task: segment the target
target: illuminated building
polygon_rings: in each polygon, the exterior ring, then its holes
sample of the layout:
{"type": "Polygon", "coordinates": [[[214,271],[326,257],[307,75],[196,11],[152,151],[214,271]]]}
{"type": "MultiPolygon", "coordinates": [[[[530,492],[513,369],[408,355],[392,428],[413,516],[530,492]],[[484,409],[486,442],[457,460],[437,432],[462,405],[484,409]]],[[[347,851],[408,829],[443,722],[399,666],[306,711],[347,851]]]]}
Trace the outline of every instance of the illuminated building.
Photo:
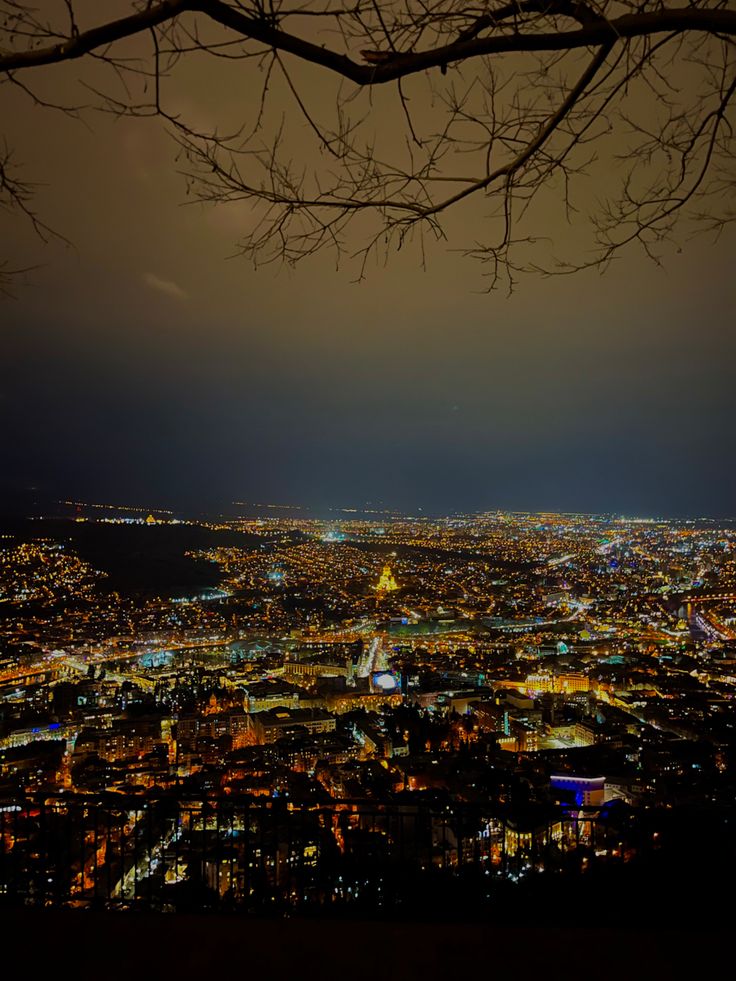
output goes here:
{"type": "Polygon", "coordinates": [[[305,731],[309,733],[320,733],[333,732],[336,727],[335,717],[329,713],[321,710],[297,709],[290,710],[283,708],[279,708],[258,713],[249,717],[250,725],[258,743],[265,744],[274,742],[281,737],[294,732],[305,731]]]}
{"type": "Polygon", "coordinates": [[[352,678],[355,672],[355,667],[351,658],[339,655],[319,654],[312,658],[298,661],[285,660],[283,668],[284,677],[296,679],[303,678],[330,677],[339,677],[352,678]]]}
{"type": "Polygon", "coordinates": [[[522,723],[514,721],[510,723],[506,732],[506,719],[504,729],[504,735],[499,736],[497,743],[500,748],[506,751],[518,753],[535,752],[539,749],[538,733],[531,727],[522,723]]]}
{"type": "Polygon", "coordinates": [[[383,568],[376,590],[379,593],[386,593],[395,591],[399,588],[391,570],[390,565],[386,564],[383,568]]]}
{"type": "Polygon", "coordinates": [[[568,774],[552,775],[550,779],[550,785],[553,791],[557,791],[563,794],[574,795],[574,802],[580,806],[599,806],[603,804],[605,799],[605,777],[581,777],[568,774]]]}
{"type": "Polygon", "coordinates": [[[556,690],[561,693],[574,692],[587,692],[590,688],[589,678],[581,674],[570,674],[558,675],[556,679],[556,690]]]}
{"type": "Polygon", "coordinates": [[[585,674],[569,673],[557,675],[553,675],[546,673],[534,673],[528,675],[525,680],[525,689],[530,692],[552,692],[562,694],[582,692],[588,692],[590,688],[590,680],[585,674]]]}
{"type": "Polygon", "coordinates": [[[172,738],[170,721],[157,718],[131,720],[123,719],[117,720],[112,728],[108,729],[87,728],[83,730],[76,741],[74,755],[77,760],[93,753],[106,760],[117,761],[142,756],[153,751],[155,746],[164,744],[172,738]]]}
{"type": "Polygon", "coordinates": [[[249,684],[245,692],[244,707],[249,714],[279,708],[297,709],[299,700],[299,691],[293,686],[278,679],[249,684]]]}
{"type": "Polygon", "coordinates": [[[376,671],[371,674],[369,681],[371,692],[390,693],[396,693],[400,691],[401,681],[400,675],[392,671],[376,671]]]}
{"type": "Polygon", "coordinates": [[[563,836],[563,826],[560,820],[536,820],[530,815],[506,821],[504,827],[504,848],[506,855],[513,856],[520,854],[530,855],[535,852],[539,853],[553,842],[559,843],[563,836]]]}

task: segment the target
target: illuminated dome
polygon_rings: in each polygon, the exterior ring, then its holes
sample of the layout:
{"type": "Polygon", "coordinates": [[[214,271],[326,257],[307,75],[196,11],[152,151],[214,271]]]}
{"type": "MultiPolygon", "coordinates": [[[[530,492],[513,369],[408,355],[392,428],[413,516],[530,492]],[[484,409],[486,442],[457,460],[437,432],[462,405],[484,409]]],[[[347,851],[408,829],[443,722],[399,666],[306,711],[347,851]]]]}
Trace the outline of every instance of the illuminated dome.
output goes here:
{"type": "Polygon", "coordinates": [[[378,584],[376,588],[379,593],[391,592],[396,590],[399,588],[390,567],[387,563],[383,568],[378,584]]]}

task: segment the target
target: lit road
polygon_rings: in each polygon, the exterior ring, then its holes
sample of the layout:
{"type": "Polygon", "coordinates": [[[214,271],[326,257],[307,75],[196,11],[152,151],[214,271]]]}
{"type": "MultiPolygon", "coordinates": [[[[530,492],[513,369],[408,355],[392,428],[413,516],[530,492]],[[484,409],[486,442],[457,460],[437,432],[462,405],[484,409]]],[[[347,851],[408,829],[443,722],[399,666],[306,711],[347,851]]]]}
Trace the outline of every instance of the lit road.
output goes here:
{"type": "MultiPolygon", "coordinates": [[[[161,861],[163,854],[179,832],[173,821],[171,826],[152,846],[144,848],[137,862],[134,861],[113,888],[111,898],[135,898],[135,887],[138,880],[144,878],[157,868],[161,861]]],[[[146,812],[136,812],[134,826],[130,836],[130,844],[134,843],[141,817],[146,812]]],[[[149,820],[151,815],[147,815],[149,820]]]]}

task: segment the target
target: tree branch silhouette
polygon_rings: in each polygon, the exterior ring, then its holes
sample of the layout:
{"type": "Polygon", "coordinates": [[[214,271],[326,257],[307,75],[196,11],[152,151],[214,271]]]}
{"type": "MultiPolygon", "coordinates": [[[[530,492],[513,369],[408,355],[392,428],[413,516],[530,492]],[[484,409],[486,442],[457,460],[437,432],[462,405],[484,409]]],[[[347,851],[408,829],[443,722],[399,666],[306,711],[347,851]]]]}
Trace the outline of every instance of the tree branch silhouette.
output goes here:
{"type": "MultiPolygon", "coordinates": [[[[162,117],[178,143],[190,199],[219,205],[250,202],[251,222],[237,249],[255,262],[297,261],[325,248],[358,256],[361,276],[369,258],[415,240],[445,238],[444,216],[477,197],[487,209],[488,239],[460,250],[488,265],[490,287],[530,270],[553,273],[607,265],[622,249],[637,244],[657,263],[681,220],[687,231],[719,231],[734,217],[733,127],[730,118],[736,81],[736,12],[723,0],[698,0],[679,8],[654,0],[525,0],[503,3],[481,0],[155,0],[131,4],[128,16],[86,27],[75,0],[34,6],[17,0],[0,0],[0,81],[20,87],[39,107],[54,105],[30,88],[39,68],[85,60],[112,71],[117,92],[86,81],[92,106],[55,106],[65,112],[100,110],[122,115],[162,117]],[[252,123],[223,136],[221,123],[203,132],[167,106],[178,62],[201,54],[229,63],[242,61],[252,123]],[[541,239],[529,210],[542,189],[561,195],[569,220],[578,213],[571,192],[612,139],[631,142],[616,164],[619,190],[610,196],[607,187],[588,219],[592,251],[582,257],[558,259],[541,239]],[[335,80],[334,96],[328,106],[310,96],[305,73],[318,71],[335,80]],[[386,135],[372,94],[395,90],[397,122],[386,135]],[[294,118],[312,138],[295,146],[294,118]],[[650,101],[646,114],[638,110],[643,96],[650,101]],[[682,73],[689,78],[678,90],[676,79],[682,73]]],[[[51,233],[30,208],[30,187],[6,177],[0,169],[0,203],[29,219],[41,236],[51,233]]]]}

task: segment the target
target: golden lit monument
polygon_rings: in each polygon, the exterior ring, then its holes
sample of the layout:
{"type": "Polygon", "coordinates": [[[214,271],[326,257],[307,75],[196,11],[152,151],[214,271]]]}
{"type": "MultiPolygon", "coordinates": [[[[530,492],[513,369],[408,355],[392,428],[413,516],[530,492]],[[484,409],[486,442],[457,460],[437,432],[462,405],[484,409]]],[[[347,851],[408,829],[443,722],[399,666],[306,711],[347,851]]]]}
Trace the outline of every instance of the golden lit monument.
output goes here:
{"type": "Polygon", "coordinates": [[[379,593],[386,593],[395,591],[399,588],[391,570],[390,565],[386,564],[383,568],[376,590],[379,593]]]}

